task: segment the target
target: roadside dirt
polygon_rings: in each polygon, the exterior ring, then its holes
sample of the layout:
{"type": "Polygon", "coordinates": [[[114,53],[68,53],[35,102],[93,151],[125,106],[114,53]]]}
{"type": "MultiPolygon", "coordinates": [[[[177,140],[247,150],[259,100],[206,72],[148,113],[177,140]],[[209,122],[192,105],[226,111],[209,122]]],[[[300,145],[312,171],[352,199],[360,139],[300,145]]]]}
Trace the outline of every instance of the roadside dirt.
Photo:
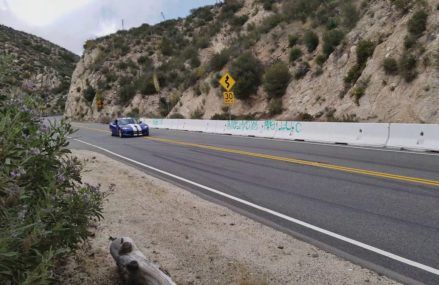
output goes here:
{"type": "Polygon", "coordinates": [[[116,266],[109,253],[109,237],[130,236],[146,256],[168,272],[177,284],[236,284],[241,285],[284,284],[399,284],[393,281],[299,240],[240,215],[226,208],[204,200],[195,195],[173,185],[150,176],[134,168],[93,152],[73,150],[74,155],[84,161],[83,181],[92,184],[101,184],[103,189],[108,189],[112,184],[114,189],[105,204],[104,220],[99,223],[95,230],[95,237],[80,250],[77,255],[68,260],[63,275],[63,284],[120,284],[116,266]]]}

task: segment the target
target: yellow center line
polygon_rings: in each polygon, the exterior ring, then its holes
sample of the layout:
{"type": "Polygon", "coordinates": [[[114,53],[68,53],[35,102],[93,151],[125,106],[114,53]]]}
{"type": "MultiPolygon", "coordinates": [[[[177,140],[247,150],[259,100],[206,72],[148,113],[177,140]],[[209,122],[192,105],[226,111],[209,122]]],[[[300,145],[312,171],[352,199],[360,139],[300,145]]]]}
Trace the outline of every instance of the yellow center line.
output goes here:
{"type": "MultiPolygon", "coordinates": [[[[406,176],[383,172],[369,170],[357,168],[349,167],[326,163],[317,162],[286,157],[277,156],[259,153],[250,152],[241,150],[218,147],[210,145],[199,144],[176,140],[153,137],[145,137],[144,139],[148,140],[192,147],[227,153],[237,154],[250,157],[253,157],[285,162],[302,165],[327,169],[340,171],[343,172],[359,174],[369,176],[384,178],[394,180],[414,183],[439,187],[439,180],[434,180],[414,177],[406,176]]],[[[81,128],[108,133],[108,131],[92,128],[80,126],[81,128]]]]}

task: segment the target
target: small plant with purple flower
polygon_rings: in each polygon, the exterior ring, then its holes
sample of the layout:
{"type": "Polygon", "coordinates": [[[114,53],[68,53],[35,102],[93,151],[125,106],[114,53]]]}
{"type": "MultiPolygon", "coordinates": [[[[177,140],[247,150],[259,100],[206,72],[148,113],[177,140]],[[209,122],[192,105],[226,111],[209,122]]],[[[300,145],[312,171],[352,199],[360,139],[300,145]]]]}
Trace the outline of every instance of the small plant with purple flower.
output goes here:
{"type": "Polygon", "coordinates": [[[75,132],[67,122],[44,124],[39,117],[38,107],[32,99],[18,96],[13,99],[0,95],[0,284],[49,284],[56,281],[53,269],[60,260],[75,252],[79,245],[90,236],[89,228],[91,224],[102,218],[102,206],[105,194],[98,188],[81,182],[81,163],[69,155],[67,136],[75,132]]]}

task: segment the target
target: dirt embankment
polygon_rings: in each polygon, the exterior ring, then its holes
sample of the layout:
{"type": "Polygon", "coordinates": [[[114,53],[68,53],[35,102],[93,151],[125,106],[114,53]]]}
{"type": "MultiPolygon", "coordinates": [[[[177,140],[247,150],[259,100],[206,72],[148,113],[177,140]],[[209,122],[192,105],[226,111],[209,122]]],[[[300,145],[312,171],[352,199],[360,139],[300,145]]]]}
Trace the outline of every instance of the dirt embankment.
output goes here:
{"type": "Polygon", "coordinates": [[[84,183],[101,184],[103,190],[112,185],[113,190],[105,204],[104,220],[100,222],[95,231],[95,237],[73,258],[69,262],[64,272],[64,284],[120,284],[115,264],[108,251],[109,237],[130,236],[149,259],[158,264],[169,273],[177,284],[283,284],[398,284],[393,281],[299,240],[240,215],[224,207],[206,201],[180,188],[147,175],[136,169],[96,153],[84,151],[74,151],[74,154],[84,161],[85,169],[83,176],[84,183]]]}

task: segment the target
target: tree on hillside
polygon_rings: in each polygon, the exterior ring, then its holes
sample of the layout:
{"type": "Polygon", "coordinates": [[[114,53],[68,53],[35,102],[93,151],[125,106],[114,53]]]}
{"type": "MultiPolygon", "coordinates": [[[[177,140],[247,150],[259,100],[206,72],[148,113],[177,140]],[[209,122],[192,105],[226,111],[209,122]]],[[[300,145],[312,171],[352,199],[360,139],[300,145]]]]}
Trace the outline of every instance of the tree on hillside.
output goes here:
{"type": "Polygon", "coordinates": [[[282,62],[279,62],[274,64],[268,68],[264,75],[263,81],[263,85],[265,90],[270,97],[282,97],[285,93],[285,91],[291,78],[291,75],[286,64],[282,62]]]}
{"type": "Polygon", "coordinates": [[[246,52],[240,56],[233,62],[230,70],[232,75],[235,79],[237,81],[236,86],[234,89],[237,99],[248,99],[251,95],[256,93],[258,88],[261,83],[261,79],[263,71],[263,67],[260,61],[249,52],[246,52]]]}

